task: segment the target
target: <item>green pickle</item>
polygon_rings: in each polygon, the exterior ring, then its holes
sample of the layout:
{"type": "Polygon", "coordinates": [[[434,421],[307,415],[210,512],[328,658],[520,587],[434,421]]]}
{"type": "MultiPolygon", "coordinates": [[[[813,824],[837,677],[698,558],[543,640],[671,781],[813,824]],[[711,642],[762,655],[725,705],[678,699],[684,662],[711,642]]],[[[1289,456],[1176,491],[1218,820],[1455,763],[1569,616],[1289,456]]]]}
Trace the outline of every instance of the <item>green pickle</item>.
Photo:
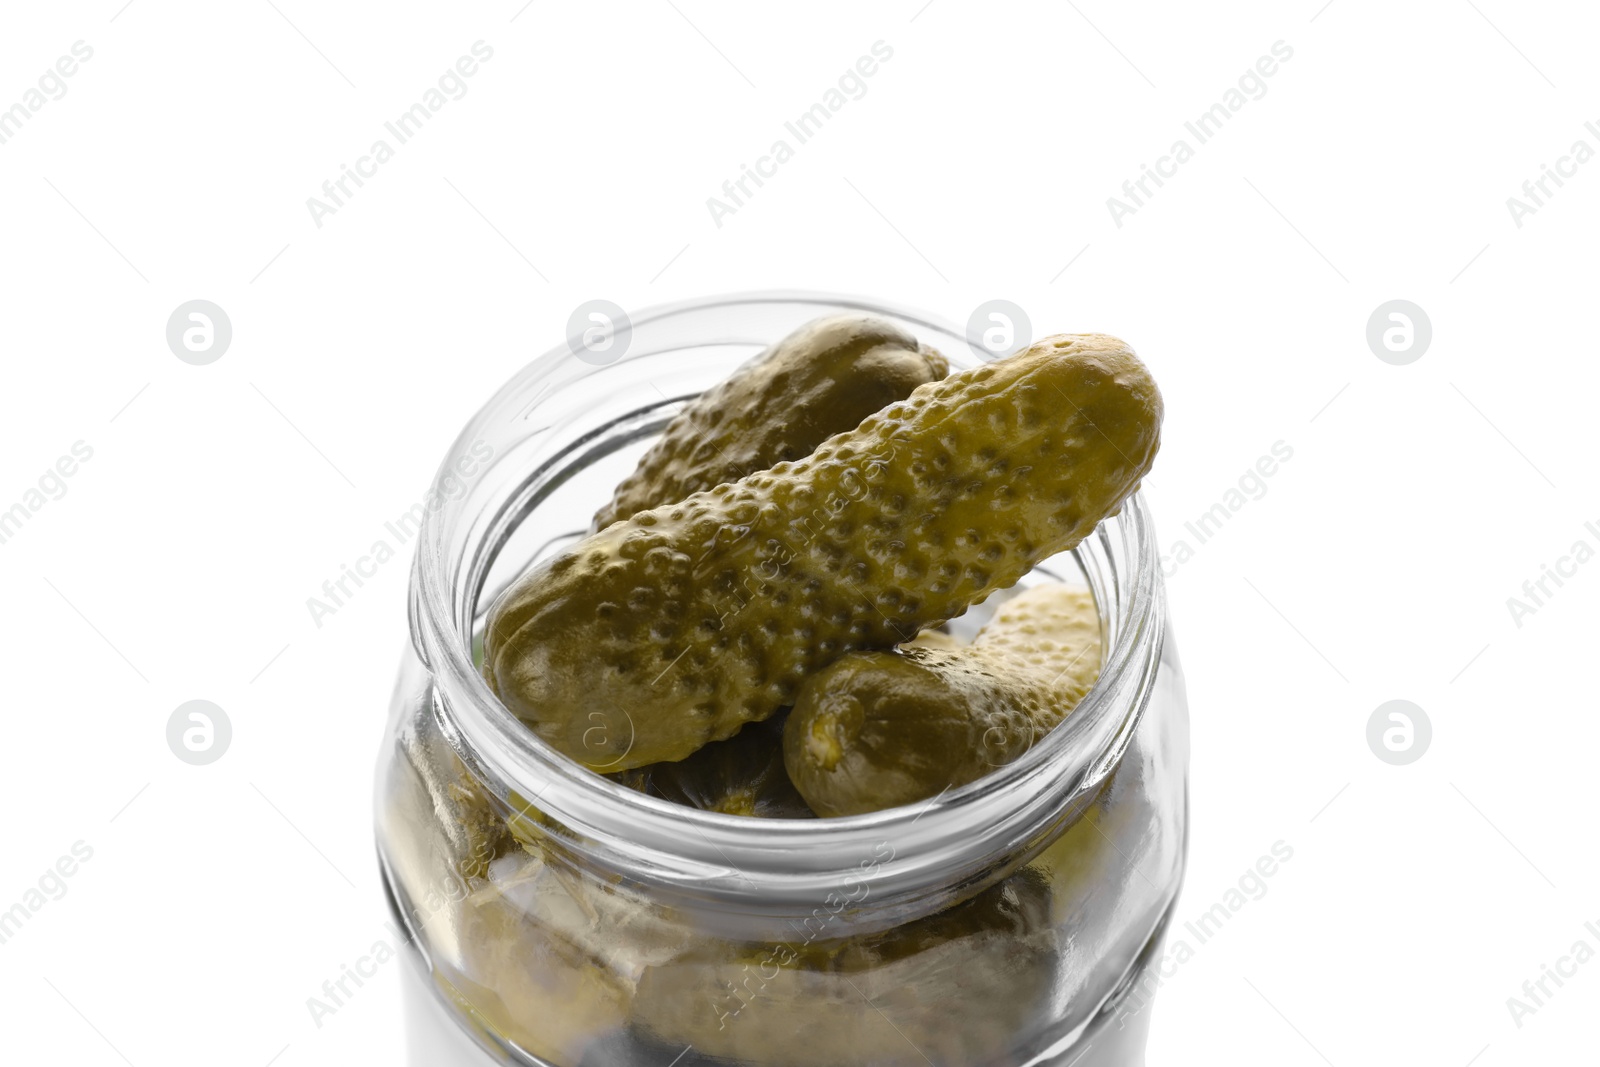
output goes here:
{"type": "MultiPolygon", "coordinates": [[[[672,422],[594,520],[594,529],[783,462],[803,458],[830,436],[855,428],[865,417],[910,394],[915,387],[945,377],[949,368],[945,357],[890,322],[872,316],[840,314],[808,322],[688,405],[672,422]]],[[[728,740],[710,743],[685,760],[653,764],[612,775],[616,780],[653,796],[701,810],[768,818],[811,818],[814,814],[791,784],[783,765],[781,717],[750,725],[728,740]]]]}
{"type": "Polygon", "coordinates": [[[460,966],[442,962],[437,979],[446,993],[480,1029],[556,1063],[577,1063],[601,1034],[625,1022],[635,987],[645,966],[678,957],[689,945],[689,930],[674,916],[625,889],[571,866],[560,844],[526,818],[516,826],[521,849],[512,863],[496,865],[494,884],[467,898],[458,917],[460,966]]]}
{"type": "Polygon", "coordinates": [[[392,782],[387,811],[388,817],[426,832],[412,835],[413,848],[392,858],[406,884],[428,887],[425,898],[414,901],[412,921],[425,924],[438,912],[448,911],[488,877],[492,863],[517,847],[509,827],[500,817],[480,783],[445,738],[434,715],[424,715],[400,741],[400,771],[392,782]]]}
{"type": "Polygon", "coordinates": [[[965,648],[909,647],[899,652],[858,651],[842,657],[805,681],[783,736],[785,760],[792,781],[813,810],[824,816],[851,815],[911,803],[973,781],[1020,756],[1063,719],[1091,688],[1101,665],[1100,622],[1094,599],[1087,590],[1045,583],[1002,604],[971,646],[965,648]]]}
{"type": "Polygon", "coordinates": [[[886,1066],[993,1062],[1037,1014],[1050,992],[1059,948],[1050,922],[1051,888],[1040,872],[1027,867],[956,906],[878,934],[841,940],[768,945],[708,941],[678,959],[645,969],[632,1003],[629,1025],[636,1035],[665,1047],[692,1045],[699,1063],[748,1063],[771,1067],[813,1067],[853,1063],[886,1066]]]}
{"type": "Polygon", "coordinates": [[[668,424],[661,436],[594,519],[594,530],[660,505],[676,503],[696,493],[808,455],[827,438],[855,428],[866,417],[907,396],[920,385],[943,378],[949,369],[945,357],[888,321],[865,315],[834,315],[805,324],[692,402],[668,424]]]}
{"type": "Polygon", "coordinates": [[[617,521],[524,576],[490,609],[484,677],[505,705],[554,748],[594,770],[617,771],[683,757],[793,703],[807,677],[852,651],[891,648],[1013,583],[1040,561],[1076,545],[1135,491],[1158,450],[1162,402],[1153,380],[1126,343],[1104,335],[1061,335],[1040,341],[1015,355],[926,385],[819,446],[813,454],[617,521]]]}

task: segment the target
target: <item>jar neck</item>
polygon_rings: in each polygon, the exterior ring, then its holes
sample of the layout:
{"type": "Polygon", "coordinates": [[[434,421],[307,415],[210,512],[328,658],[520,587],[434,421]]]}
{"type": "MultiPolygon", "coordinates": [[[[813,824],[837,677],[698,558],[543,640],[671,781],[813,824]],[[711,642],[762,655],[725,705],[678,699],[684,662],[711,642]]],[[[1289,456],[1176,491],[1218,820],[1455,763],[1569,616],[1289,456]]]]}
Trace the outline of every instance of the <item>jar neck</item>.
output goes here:
{"type": "MultiPolygon", "coordinates": [[[[423,518],[412,576],[410,606],[412,641],[433,679],[436,710],[446,736],[491,792],[515,810],[528,805],[562,828],[558,841],[579,863],[641,887],[663,903],[744,918],[743,936],[768,937],[821,908],[842,901],[850,932],[866,932],[942,906],[999,878],[1050,842],[1089,802],[1122,756],[1150,696],[1164,638],[1164,597],[1151,521],[1138,494],[1073,552],[1099,603],[1106,652],[1099,680],[1070,716],[1019,759],[974,782],[909,807],[827,820],[760,820],[692,809],[639,793],[587,770],[550,747],[500,705],[474,667],[471,640],[489,566],[518,524],[594,445],[596,431],[529,434],[539,420],[514,416],[577,378],[592,378],[610,368],[575,366],[562,349],[532,364],[497,395],[462,433],[461,446],[487,440],[495,455],[479,484],[423,518]]],[[[653,317],[648,313],[634,319],[631,358],[651,351],[653,317]]],[[[656,313],[661,318],[706,305],[682,305],[656,313]]],[[[683,333],[680,322],[660,342],[670,346],[683,333]]],[[[636,436],[641,425],[635,412],[629,432],[636,436]]]]}

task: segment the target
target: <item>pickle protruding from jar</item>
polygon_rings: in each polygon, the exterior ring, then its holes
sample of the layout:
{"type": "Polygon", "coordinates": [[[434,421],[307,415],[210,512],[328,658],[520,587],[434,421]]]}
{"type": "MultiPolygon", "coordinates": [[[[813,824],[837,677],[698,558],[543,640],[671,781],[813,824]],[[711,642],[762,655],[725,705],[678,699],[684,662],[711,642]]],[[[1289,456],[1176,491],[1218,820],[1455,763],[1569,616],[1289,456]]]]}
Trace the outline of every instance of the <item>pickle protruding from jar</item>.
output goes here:
{"type": "Polygon", "coordinates": [[[854,429],[866,417],[907,396],[917,387],[944,377],[949,370],[946,358],[891,322],[872,316],[842,313],[806,323],[691,402],[669,424],[635,470],[617,488],[611,501],[594,516],[594,530],[648,509],[681,501],[690,495],[808,455],[828,437],[854,429]]]}
{"type": "Polygon", "coordinates": [[[617,521],[522,577],[490,610],[484,677],[507,707],[557,750],[593,769],[607,771],[678,759],[792,703],[807,678],[852,651],[891,648],[1015,582],[1043,559],[1075,546],[1137,489],[1159,446],[1162,399],[1149,373],[1125,343],[1103,335],[1064,335],[1044,339],[1015,355],[931,383],[819,446],[812,455],[617,521]]]}
{"type": "Polygon", "coordinates": [[[1100,617],[1090,592],[1051,583],[1035,587],[1004,603],[970,647],[957,649],[909,647],[899,652],[862,651],[841,657],[805,682],[786,725],[784,748],[789,776],[812,810],[825,817],[859,814],[916,802],[973,781],[1022,755],[1068,715],[1093,685],[1101,664],[1100,617]]]}

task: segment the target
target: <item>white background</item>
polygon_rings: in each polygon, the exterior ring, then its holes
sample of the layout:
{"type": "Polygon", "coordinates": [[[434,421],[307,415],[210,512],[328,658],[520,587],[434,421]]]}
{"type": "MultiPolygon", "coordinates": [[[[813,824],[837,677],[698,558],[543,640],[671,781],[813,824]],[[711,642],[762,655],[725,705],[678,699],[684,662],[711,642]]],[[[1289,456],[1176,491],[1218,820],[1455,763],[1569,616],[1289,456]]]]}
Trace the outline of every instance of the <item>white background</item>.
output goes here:
{"type": "Polygon", "coordinates": [[[418,498],[460,425],[518,366],[561,341],[572,308],[597,296],[629,308],[734,290],[808,287],[900,301],[962,323],[978,302],[1001,296],[1026,308],[1037,332],[1107,331],[1129,338],[1156,372],[1168,402],[1165,446],[1147,488],[1169,546],[1280,440],[1294,455],[1169,581],[1194,714],[1192,856],[1179,920],[1195,919],[1280,839],[1295,856],[1158,995],[1151,1063],[1492,1065],[1592,1061],[1600,961],[1589,963],[1518,1027],[1505,1002],[1600,923],[1593,775],[1600,739],[1592,672],[1600,562],[1585,565],[1518,627],[1506,602],[1581,539],[1600,549],[1594,451],[1597,160],[1516,226],[1505,202],[1600,120],[1593,7],[1483,0],[1188,4],[897,2],[760,5],[684,0],[309,4],[304,0],[101,0],[6,8],[0,28],[0,108],[12,105],[79,39],[95,54],[0,150],[0,309],[5,329],[0,511],[18,502],[78,440],[94,454],[0,551],[6,686],[0,910],[17,902],[79,840],[94,854],[0,951],[0,1038],[9,1061],[115,1065],[394,1062],[403,1052],[396,964],[317,1028],[305,1001],[384,932],[370,821],[371,771],[404,627],[405,561],[393,561],[318,629],[305,603],[418,498]],[[467,87],[319,229],[305,204],[480,39],[495,50],[467,87]],[[795,158],[719,228],[705,205],[881,39],[894,55],[795,158]],[[1119,229],[1105,205],[1280,40],[1294,50],[1266,87],[1119,229]],[[217,301],[233,320],[232,347],[212,366],[180,363],[163,337],[172,309],[195,297],[217,301]],[[1396,697],[1417,702],[1433,721],[1432,748],[1409,767],[1380,763],[1364,738],[1372,710],[1396,697]],[[219,763],[192,768],[166,748],[167,717],[195,697],[224,707],[235,735],[219,763]],[[1407,367],[1381,363],[1364,339],[1369,314],[1396,297],[1427,310],[1432,347],[1407,367]]]}

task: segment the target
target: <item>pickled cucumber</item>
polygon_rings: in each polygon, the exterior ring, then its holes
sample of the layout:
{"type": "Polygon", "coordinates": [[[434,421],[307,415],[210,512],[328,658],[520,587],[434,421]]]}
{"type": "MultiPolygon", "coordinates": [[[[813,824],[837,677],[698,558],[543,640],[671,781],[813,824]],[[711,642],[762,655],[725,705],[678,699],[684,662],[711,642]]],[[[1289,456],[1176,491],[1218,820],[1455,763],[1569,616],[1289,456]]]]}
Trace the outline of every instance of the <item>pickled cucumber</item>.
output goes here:
{"type": "Polygon", "coordinates": [[[1102,663],[1099,617],[1092,595],[1086,590],[1046,583],[1004,603],[969,648],[953,650],[910,646],[899,652],[862,651],[842,656],[803,684],[784,734],[785,762],[793,781],[812,809],[824,817],[857,814],[914,802],[972,781],[1019,757],[1069,713],[1090,689],[1102,663]]]}
{"type": "Polygon", "coordinates": [[[594,770],[608,771],[679,759],[792,702],[806,677],[853,650],[890,648],[1016,581],[1041,560],[1076,545],[1135,491],[1157,451],[1163,402],[1148,372],[1125,343],[1105,335],[1064,335],[1045,339],[1010,357],[933,382],[818,447],[814,454],[616,522],[522,576],[490,610],[484,677],[506,706],[551,746],[594,770]]]}
{"type": "Polygon", "coordinates": [[[706,811],[766,818],[810,818],[815,817],[789,779],[783,759],[782,734],[787,715],[781,713],[764,721],[746,724],[732,739],[709,743],[682,761],[647,765],[613,775],[621,783],[656,797],[706,811]]]}
{"type": "Polygon", "coordinates": [[[396,851],[390,858],[398,874],[415,892],[410,920],[420,926],[441,912],[449,912],[487,877],[493,861],[516,849],[516,843],[479,779],[467,767],[442,732],[436,717],[425,713],[399,736],[396,772],[388,782],[388,802],[384,817],[413,828],[408,835],[395,835],[413,844],[415,848],[396,851]]]}
{"type": "Polygon", "coordinates": [[[459,968],[449,961],[440,962],[434,979],[457,1010],[474,1027],[502,1041],[511,1041],[552,1063],[575,1063],[600,1034],[625,1019],[632,983],[594,959],[560,932],[520,913],[518,904],[493,892],[467,904],[460,934],[464,957],[459,968]]]}
{"type": "Polygon", "coordinates": [[[1050,992],[1058,949],[1050,919],[1051,889],[1039,872],[1026,868],[954,907],[873,936],[823,942],[766,945],[708,942],[677,960],[644,970],[630,1009],[630,1028],[643,1039],[679,1050],[692,1045],[695,1064],[760,1064],[764,1067],[836,1067],[841,1064],[903,1065],[993,1063],[1024,1036],[1050,992]]]}
{"type": "Polygon", "coordinates": [[[460,960],[438,959],[436,979],[459,1010],[480,1029],[555,1063],[575,1063],[600,1034],[624,1021],[642,959],[660,961],[678,954],[687,940],[682,927],[662,921],[647,908],[593,880],[559,869],[530,850],[517,867],[465,902],[459,920],[460,960]]]}
{"type": "Polygon", "coordinates": [[[701,395],[674,418],[635,470],[615,491],[613,499],[595,515],[594,529],[770,467],[807,456],[828,437],[853,429],[866,417],[896,401],[905,399],[916,387],[944,377],[949,367],[945,357],[886,320],[864,315],[835,315],[811,321],[781,340],[716,387],[701,395]]]}

